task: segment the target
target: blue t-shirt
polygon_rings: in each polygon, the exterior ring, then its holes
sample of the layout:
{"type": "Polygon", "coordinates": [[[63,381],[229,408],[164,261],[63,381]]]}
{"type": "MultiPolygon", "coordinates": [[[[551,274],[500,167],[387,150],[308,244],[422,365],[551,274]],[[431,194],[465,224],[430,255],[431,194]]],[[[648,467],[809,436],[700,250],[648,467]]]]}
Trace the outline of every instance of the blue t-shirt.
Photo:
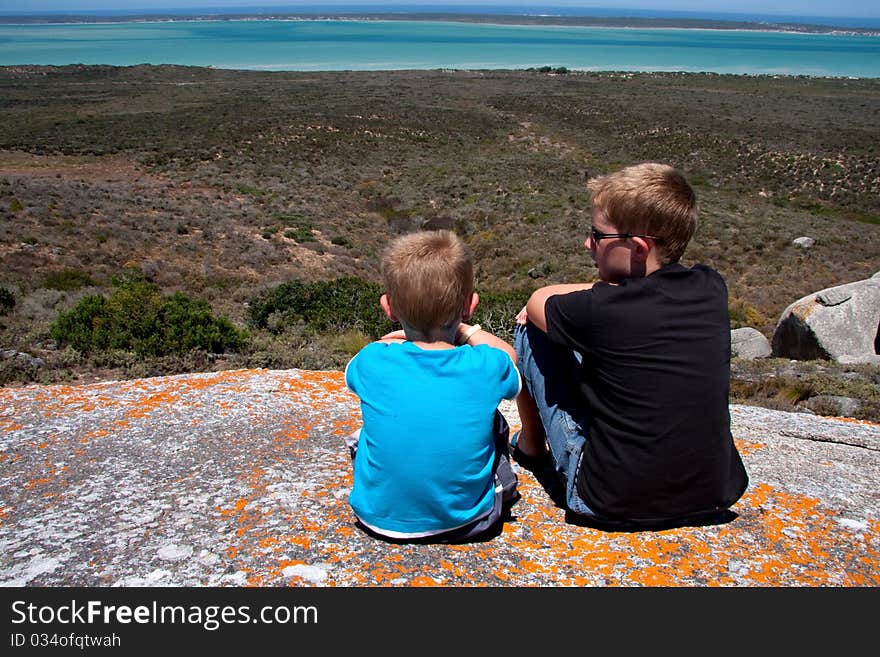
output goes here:
{"type": "Polygon", "coordinates": [[[374,342],[363,349],[349,362],[345,373],[346,385],[360,398],[363,422],[354,465],[354,482],[349,501],[358,519],[376,532],[400,538],[426,536],[461,527],[491,511],[494,501],[494,443],[492,431],[494,414],[501,400],[514,398],[520,390],[519,371],[505,352],[485,345],[427,351],[410,342],[396,343],[374,342]]]}

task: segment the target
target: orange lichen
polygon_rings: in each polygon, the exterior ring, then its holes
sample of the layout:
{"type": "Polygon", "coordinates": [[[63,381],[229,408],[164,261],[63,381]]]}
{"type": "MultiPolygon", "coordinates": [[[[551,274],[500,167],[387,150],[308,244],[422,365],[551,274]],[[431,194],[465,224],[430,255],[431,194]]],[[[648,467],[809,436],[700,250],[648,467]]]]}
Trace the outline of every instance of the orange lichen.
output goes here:
{"type": "Polygon", "coordinates": [[[291,544],[296,545],[305,549],[310,549],[312,542],[311,538],[307,536],[298,535],[296,536],[292,536],[287,538],[287,542],[291,544]]]}
{"type": "Polygon", "coordinates": [[[868,420],[853,418],[849,417],[831,416],[826,416],[832,419],[838,421],[872,427],[876,427],[880,426],[880,423],[873,422],[868,420]]]}
{"type": "Polygon", "coordinates": [[[81,445],[90,443],[93,439],[98,438],[102,438],[110,435],[110,431],[103,428],[101,428],[96,430],[85,433],[79,441],[81,445]]]}
{"type": "Polygon", "coordinates": [[[216,507],[216,510],[224,517],[236,514],[242,512],[247,505],[248,499],[241,498],[236,500],[232,507],[228,509],[224,509],[221,507],[216,507]]]}
{"type": "Polygon", "coordinates": [[[417,576],[408,581],[408,585],[415,587],[433,587],[442,586],[442,583],[436,580],[431,577],[425,576],[417,576]]]}
{"type": "Polygon", "coordinates": [[[766,445],[763,443],[738,439],[735,439],[734,441],[738,451],[743,456],[750,454],[758,450],[766,448],[766,445]]]}
{"type": "Polygon", "coordinates": [[[53,479],[50,477],[42,477],[28,481],[25,485],[25,489],[31,489],[39,485],[50,483],[53,479]]]}
{"type": "MultiPolygon", "coordinates": [[[[252,418],[252,431],[228,437],[228,450],[245,450],[248,466],[230,474],[226,495],[208,510],[208,520],[214,523],[222,569],[245,574],[247,586],[310,585],[304,578],[284,576],[283,570],[290,565],[329,564],[326,586],[514,586],[745,586],[880,586],[880,520],[843,518],[821,500],[756,480],[733,510],[740,516],[726,525],[678,528],[655,532],[609,532],[565,523],[565,516],[530,473],[518,469],[522,498],[499,536],[483,543],[435,546],[378,543],[356,528],[346,495],[352,484],[351,462],[340,438],[360,426],[360,413],[356,399],[345,387],[342,372],[268,372],[263,369],[190,376],[35,390],[49,418],[90,414],[86,429],[67,435],[31,434],[0,456],[4,470],[19,467],[22,486],[46,508],[64,508],[59,490],[81,465],[100,463],[106,456],[92,444],[100,438],[102,448],[149,421],[150,429],[170,416],[180,431],[202,432],[222,410],[252,418]],[[283,413],[267,414],[265,395],[270,395],[273,412],[281,405],[283,413]],[[199,390],[210,390],[210,402],[199,396],[199,390]],[[112,409],[105,416],[94,411],[112,409]],[[194,419],[187,414],[201,408],[194,419]]],[[[767,447],[761,441],[737,439],[737,446],[745,459],[767,447]]],[[[0,510],[5,530],[21,510],[14,497],[0,510]]],[[[167,478],[162,482],[184,491],[195,472],[167,478]]],[[[15,413],[17,400],[0,390],[15,413]]],[[[134,465],[146,474],[152,472],[149,462],[134,465]]],[[[830,468],[836,463],[827,459],[820,464],[830,468]]]]}

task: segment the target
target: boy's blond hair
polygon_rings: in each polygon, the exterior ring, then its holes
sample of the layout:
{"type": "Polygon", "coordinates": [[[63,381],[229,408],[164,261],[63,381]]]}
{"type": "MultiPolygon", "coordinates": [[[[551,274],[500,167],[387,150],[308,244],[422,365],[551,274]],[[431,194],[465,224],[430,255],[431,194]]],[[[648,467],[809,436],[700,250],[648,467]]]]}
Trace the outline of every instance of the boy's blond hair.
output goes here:
{"type": "Polygon", "coordinates": [[[665,263],[679,261],[696,229],[697,219],[697,206],[696,195],[682,173],[669,165],[654,163],[641,163],[607,175],[591,179],[587,185],[592,194],[592,203],[605,213],[608,220],[619,232],[655,236],[665,263]]]}
{"type": "Polygon", "coordinates": [[[396,316],[401,322],[425,335],[430,334],[432,330],[451,327],[461,320],[465,306],[474,290],[472,255],[466,244],[451,231],[442,230],[412,233],[395,239],[384,252],[382,260],[382,273],[387,294],[396,316]]]}

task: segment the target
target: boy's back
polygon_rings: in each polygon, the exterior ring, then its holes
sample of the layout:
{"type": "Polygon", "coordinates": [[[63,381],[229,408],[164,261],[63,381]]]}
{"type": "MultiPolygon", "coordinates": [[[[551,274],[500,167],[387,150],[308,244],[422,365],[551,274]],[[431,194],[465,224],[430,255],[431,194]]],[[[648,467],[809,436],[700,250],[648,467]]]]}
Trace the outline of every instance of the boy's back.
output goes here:
{"type": "Polygon", "coordinates": [[[450,231],[423,231],[399,237],[388,246],[381,261],[386,292],[379,301],[388,318],[404,327],[363,348],[350,362],[346,370],[346,385],[360,397],[363,420],[354,457],[354,482],[349,502],[361,523],[376,534],[396,539],[469,540],[497,527],[506,509],[517,499],[516,478],[509,464],[507,423],[497,410],[500,400],[514,398],[521,388],[513,347],[476,325],[466,325],[480,299],[474,291],[472,255],[462,240],[450,231]]]}
{"type": "Polygon", "coordinates": [[[519,376],[507,353],[484,345],[427,351],[411,342],[389,343],[377,342],[367,346],[350,363],[346,371],[346,384],[360,397],[364,423],[354,464],[354,483],[349,503],[362,523],[384,535],[414,537],[449,530],[465,525],[492,509],[495,494],[494,467],[493,416],[501,399],[510,399],[519,391],[519,376]]]}
{"type": "Polygon", "coordinates": [[[627,279],[616,285],[597,283],[591,290],[551,297],[546,304],[548,337],[585,355],[579,370],[579,392],[590,411],[589,430],[577,479],[578,491],[592,509],[605,516],[658,520],[695,512],[726,509],[741,496],[748,480],[730,435],[728,409],[730,342],[726,287],[719,273],[702,265],[689,268],[676,263],[665,265],[648,277],[627,279]]]}
{"type": "Polygon", "coordinates": [[[570,511],[592,519],[631,522],[643,525],[685,522],[728,509],[743,493],[749,481],[730,433],[728,408],[730,337],[726,287],[719,273],[705,266],[684,267],[679,262],[696,230],[698,212],[695,193],[681,172],[668,165],[644,162],[588,181],[592,197],[591,220],[584,245],[598,268],[600,282],[550,285],[535,291],[518,317],[515,347],[526,390],[517,400],[523,426],[514,457],[533,459],[548,447],[566,487],[566,502],[570,511]]]}

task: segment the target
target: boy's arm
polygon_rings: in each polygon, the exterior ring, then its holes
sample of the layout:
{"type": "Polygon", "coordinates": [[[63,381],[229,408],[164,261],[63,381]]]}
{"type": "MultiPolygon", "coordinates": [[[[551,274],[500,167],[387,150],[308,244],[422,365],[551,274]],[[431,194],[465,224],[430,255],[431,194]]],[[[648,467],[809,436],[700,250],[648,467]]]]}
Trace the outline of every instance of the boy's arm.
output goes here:
{"type": "Polygon", "coordinates": [[[406,336],[404,330],[400,329],[388,333],[380,337],[378,340],[383,342],[390,343],[402,342],[406,341],[406,336]]]}
{"type": "Polygon", "coordinates": [[[568,294],[573,292],[591,289],[594,283],[574,283],[570,284],[559,284],[540,288],[533,293],[525,306],[516,316],[516,323],[523,324],[530,322],[545,333],[547,329],[545,310],[545,304],[551,296],[568,294]]]}
{"type": "Polygon", "coordinates": [[[503,340],[482,328],[470,334],[466,341],[463,339],[465,334],[473,328],[473,325],[467,324],[462,322],[459,326],[456,336],[456,344],[461,345],[467,344],[473,346],[484,344],[503,351],[508,354],[512,361],[516,364],[516,354],[512,346],[503,340]]]}

